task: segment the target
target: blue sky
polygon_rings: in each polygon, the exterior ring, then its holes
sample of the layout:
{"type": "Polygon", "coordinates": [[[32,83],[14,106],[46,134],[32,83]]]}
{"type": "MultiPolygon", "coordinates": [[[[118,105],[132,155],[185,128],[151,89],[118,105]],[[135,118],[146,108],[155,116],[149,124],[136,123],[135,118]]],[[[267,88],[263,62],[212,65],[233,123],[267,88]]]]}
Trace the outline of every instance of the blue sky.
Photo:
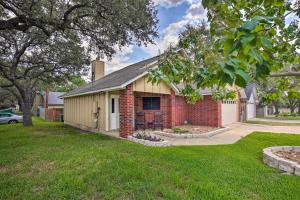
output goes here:
{"type": "Polygon", "coordinates": [[[176,44],[178,37],[178,33],[183,29],[186,24],[191,23],[197,23],[205,18],[205,12],[201,4],[201,0],[154,0],[158,12],[157,16],[159,20],[158,28],[159,36],[160,37],[155,40],[155,44],[151,44],[147,46],[129,46],[124,48],[115,55],[111,60],[106,62],[106,73],[112,72],[128,65],[151,57],[157,55],[159,51],[163,52],[170,44],[176,44]]]}

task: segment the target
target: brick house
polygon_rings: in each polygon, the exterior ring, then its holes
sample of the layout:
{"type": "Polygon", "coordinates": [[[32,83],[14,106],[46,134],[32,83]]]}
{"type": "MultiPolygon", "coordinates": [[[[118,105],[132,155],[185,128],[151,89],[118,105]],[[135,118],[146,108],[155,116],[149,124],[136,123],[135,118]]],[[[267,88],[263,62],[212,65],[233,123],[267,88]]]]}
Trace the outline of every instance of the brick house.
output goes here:
{"type": "Polygon", "coordinates": [[[234,122],[239,121],[241,113],[240,110],[240,96],[238,93],[235,100],[226,101],[222,102],[213,100],[211,90],[207,89],[200,91],[205,98],[192,105],[187,103],[184,97],[179,94],[183,86],[171,84],[169,85],[162,81],[158,84],[152,84],[147,81],[147,75],[150,68],[157,66],[158,56],[136,63],[104,76],[105,66],[104,62],[98,60],[92,61],[92,82],[82,87],[76,89],[62,96],[64,100],[64,123],[73,126],[86,130],[98,132],[117,130],[120,136],[125,138],[129,135],[133,133],[135,127],[136,114],[141,111],[144,111],[146,124],[154,120],[154,113],[160,111],[163,115],[163,123],[165,128],[169,128],[187,123],[195,125],[204,125],[208,126],[221,127],[234,122]]]}

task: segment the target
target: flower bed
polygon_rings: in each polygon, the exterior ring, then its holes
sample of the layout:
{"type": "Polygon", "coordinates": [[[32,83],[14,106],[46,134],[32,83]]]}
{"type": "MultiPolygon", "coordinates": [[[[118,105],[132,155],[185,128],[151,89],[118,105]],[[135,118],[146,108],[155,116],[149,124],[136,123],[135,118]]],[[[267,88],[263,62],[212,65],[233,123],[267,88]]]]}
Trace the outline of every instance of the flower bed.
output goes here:
{"type": "Polygon", "coordinates": [[[263,151],[263,162],[269,166],[275,168],[277,168],[291,174],[296,174],[294,175],[300,176],[300,164],[299,160],[300,150],[300,146],[280,146],[276,147],[272,147],[266,148],[263,151]]]}
{"type": "Polygon", "coordinates": [[[159,137],[155,135],[143,133],[137,133],[130,136],[129,135],[127,139],[134,142],[147,146],[164,147],[170,146],[172,144],[168,141],[166,141],[159,137]]]}
{"type": "Polygon", "coordinates": [[[159,135],[167,137],[176,138],[208,138],[221,133],[230,129],[228,127],[222,128],[216,128],[210,127],[213,128],[207,131],[208,132],[203,132],[203,131],[198,133],[194,131],[193,132],[187,131],[177,131],[177,134],[169,130],[171,129],[169,129],[162,131],[155,131],[152,133],[159,135]]]}
{"type": "Polygon", "coordinates": [[[217,127],[206,126],[192,125],[180,125],[182,126],[177,126],[171,129],[165,129],[164,131],[169,133],[180,134],[203,134],[209,132],[214,131],[218,129],[217,127]]]}

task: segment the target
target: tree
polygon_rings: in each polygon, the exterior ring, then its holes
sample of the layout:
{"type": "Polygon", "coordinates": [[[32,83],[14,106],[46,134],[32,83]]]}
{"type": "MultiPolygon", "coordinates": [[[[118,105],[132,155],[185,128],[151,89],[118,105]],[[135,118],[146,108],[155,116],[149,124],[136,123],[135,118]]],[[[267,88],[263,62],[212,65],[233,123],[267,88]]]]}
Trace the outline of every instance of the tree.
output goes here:
{"type": "Polygon", "coordinates": [[[10,106],[15,105],[16,101],[15,97],[8,91],[0,88],[0,109],[5,108],[12,107],[10,106]]]}
{"type": "Polygon", "coordinates": [[[70,80],[63,84],[59,83],[54,83],[54,84],[51,89],[54,91],[61,92],[68,92],[73,90],[81,86],[86,84],[86,81],[80,76],[74,76],[70,78],[70,80]]]}
{"type": "Polygon", "coordinates": [[[217,0],[213,1],[207,0],[203,0],[202,3],[207,10],[207,15],[209,24],[206,28],[210,35],[204,33],[204,29],[203,25],[199,25],[192,27],[188,27],[181,35],[179,43],[175,49],[181,49],[181,52],[185,52],[184,56],[180,55],[172,48],[166,52],[159,63],[160,67],[151,73],[151,80],[155,82],[163,79],[177,83],[182,82],[186,85],[186,89],[181,92],[192,102],[200,98],[199,93],[196,91],[207,87],[214,89],[214,97],[218,99],[232,96],[232,92],[223,89],[228,85],[235,85],[244,88],[251,81],[253,82],[265,79],[272,72],[276,72],[287,66],[294,66],[294,69],[299,70],[299,65],[300,57],[298,51],[300,42],[299,21],[294,21],[289,24],[286,24],[285,18],[291,14],[299,16],[300,12],[300,5],[296,1],[293,5],[289,2],[282,0],[273,1],[263,0],[248,1],[244,0],[237,1],[217,0]],[[210,43],[202,42],[203,37],[209,38],[210,43]],[[200,51],[191,54],[193,49],[200,49],[200,51]],[[207,52],[201,49],[212,49],[207,52]]]}
{"type": "Polygon", "coordinates": [[[300,83],[299,78],[295,77],[291,78],[292,77],[285,77],[280,79],[271,77],[268,77],[266,80],[258,82],[258,95],[260,104],[264,105],[268,105],[272,103],[275,107],[275,114],[279,114],[279,106],[286,106],[291,109],[290,110],[291,113],[294,113],[298,105],[298,103],[300,99],[300,83]]]}
{"type": "Polygon", "coordinates": [[[31,108],[35,94],[40,85],[51,84],[58,82],[68,81],[72,76],[82,74],[86,72],[85,66],[89,63],[89,57],[90,53],[103,54],[109,57],[115,53],[115,48],[124,46],[130,44],[146,44],[153,41],[153,38],[157,36],[156,27],[157,22],[156,17],[156,12],[152,3],[148,0],[127,0],[121,1],[117,0],[109,1],[87,0],[75,0],[71,1],[59,0],[47,0],[39,1],[23,0],[5,1],[0,0],[0,77],[4,79],[0,84],[0,88],[12,88],[16,97],[21,103],[24,116],[23,120],[24,125],[32,125],[31,114],[31,108]]]}

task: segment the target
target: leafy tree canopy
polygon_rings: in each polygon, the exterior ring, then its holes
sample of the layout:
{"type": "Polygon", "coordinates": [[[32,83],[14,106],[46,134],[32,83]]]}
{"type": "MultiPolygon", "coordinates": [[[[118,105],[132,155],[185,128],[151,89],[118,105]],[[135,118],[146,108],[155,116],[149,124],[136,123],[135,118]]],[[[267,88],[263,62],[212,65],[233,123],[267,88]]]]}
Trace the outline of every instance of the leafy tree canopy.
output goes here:
{"type": "Polygon", "coordinates": [[[209,25],[203,24],[195,26],[188,26],[185,31],[181,33],[178,45],[174,48],[170,48],[164,55],[160,62],[160,67],[156,70],[152,71],[150,79],[154,82],[162,80],[178,83],[183,82],[186,86],[182,93],[193,103],[201,97],[198,91],[208,87],[213,89],[215,99],[229,98],[233,96],[233,92],[223,89],[228,85],[234,86],[235,85],[244,88],[251,81],[263,80],[272,72],[279,71],[287,66],[292,66],[297,72],[299,68],[300,57],[298,51],[300,42],[299,21],[295,20],[288,24],[286,21],[287,17],[293,15],[299,18],[300,14],[300,4],[296,0],[293,5],[290,1],[278,0],[256,0],[252,1],[240,0],[229,1],[225,0],[203,0],[202,3],[207,10],[207,14],[209,25]],[[179,54],[175,49],[182,49],[179,54]]]}
{"type": "Polygon", "coordinates": [[[5,88],[14,87],[15,95],[22,104],[25,125],[31,125],[31,108],[35,94],[40,85],[51,84],[58,82],[68,81],[74,76],[86,73],[85,65],[89,64],[89,55],[92,53],[100,55],[112,56],[115,52],[115,48],[125,46],[131,44],[146,44],[153,41],[153,38],[157,36],[156,25],[157,23],[155,7],[150,0],[113,0],[109,1],[89,0],[43,0],[39,1],[25,0],[0,0],[0,78],[4,78],[0,83],[0,87],[5,88]]]}
{"type": "Polygon", "coordinates": [[[73,90],[81,86],[86,84],[87,82],[80,76],[74,76],[71,78],[65,83],[64,84],[58,83],[54,83],[54,84],[51,89],[52,91],[63,92],[68,92],[73,90]]]}

